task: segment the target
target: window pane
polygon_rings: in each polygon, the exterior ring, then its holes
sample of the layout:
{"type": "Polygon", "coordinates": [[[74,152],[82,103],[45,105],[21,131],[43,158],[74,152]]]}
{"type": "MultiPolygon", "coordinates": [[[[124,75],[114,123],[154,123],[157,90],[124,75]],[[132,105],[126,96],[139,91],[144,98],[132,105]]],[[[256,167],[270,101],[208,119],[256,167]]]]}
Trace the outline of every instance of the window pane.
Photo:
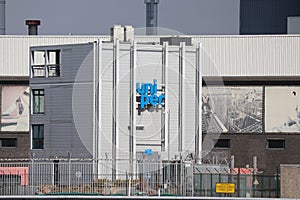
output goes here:
{"type": "Polygon", "coordinates": [[[32,149],[43,149],[44,139],[44,125],[32,125],[32,149]]]}
{"type": "Polygon", "coordinates": [[[33,114],[43,114],[44,112],[44,91],[43,89],[40,89],[36,90],[32,90],[33,97],[33,101],[32,106],[33,114]]]}
{"type": "Polygon", "coordinates": [[[284,149],[285,147],[285,140],[268,140],[268,148],[273,149],[284,149]]]}
{"type": "Polygon", "coordinates": [[[2,140],[1,138],[2,146],[3,147],[16,147],[16,143],[17,139],[15,138],[3,138],[2,140]]]}
{"type": "Polygon", "coordinates": [[[217,140],[217,141],[214,147],[217,148],[230,148],[230,139],[221,139],[217,140]]]}
{"type": "Polygon", "coordinates": [[[44,96],[40,96],[40,104],[39,109],[40,107],[40,113],[44,113],[44,96]]]}

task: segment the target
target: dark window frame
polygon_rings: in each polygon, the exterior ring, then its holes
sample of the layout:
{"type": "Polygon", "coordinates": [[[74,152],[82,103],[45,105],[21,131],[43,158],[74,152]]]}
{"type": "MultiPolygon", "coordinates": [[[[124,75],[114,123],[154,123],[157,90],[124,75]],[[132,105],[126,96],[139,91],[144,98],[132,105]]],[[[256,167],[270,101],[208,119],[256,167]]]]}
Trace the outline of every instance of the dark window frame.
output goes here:
{"type": "Polygon", "coordinates": [[[16,148],[17,146],[17,138],[0,138],[1,142],[1,144],[0,148],[16,148]]]}
{"type": "Polygon", "coordinates": [[[44,89],[32,89],[32,114],[44,114],[45,112],[45,93],[44,89]]]}
{"type": "Polygon", "coordinates": [[[216,139],[218,140],[214,140],[214,148],[221,149],[230,149],[231,147],[231,140],[229,139],[216,139]],[[226,142],[226,145],[224,145],[225,143],[222,144],[222,142],[226,142]]]}
{"type": "Polygon", "coordinates": [[[286,143],[285,139],[267,139],[267,143],[266,146],[268,150],[282,150],[286,149],[286,143]],[[282,145],[281,145],[278,142],[283,142],[282,143],[282,145]],[[277,142],[277,143],[278,144],[274,143],[275,142],[277,142]],[[273,144],[271,143],[272,141],[273,143],[273,144]],[[281,146],[277,146],[279,145],[281,146]]]}
{"type": "Polygon", "coordinates": [[[44,149],[44,125],[42,124],[35,124],[33,125],[32,126],[32,131],[31,129],[32,137],[32,149],[44,149]]]}

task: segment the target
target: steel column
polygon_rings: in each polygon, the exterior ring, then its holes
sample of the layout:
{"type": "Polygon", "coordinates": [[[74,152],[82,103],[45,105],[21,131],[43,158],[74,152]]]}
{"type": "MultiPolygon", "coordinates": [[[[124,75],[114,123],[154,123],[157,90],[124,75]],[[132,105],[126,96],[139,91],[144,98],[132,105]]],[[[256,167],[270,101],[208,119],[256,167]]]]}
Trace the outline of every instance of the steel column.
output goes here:
{"type": "Polygon", "coordinates": [[[199,42],[196,47],[196,87],[195,95],[196,93],[195,105],[195,110],[196,108],[195,115],[195,159],[196,163],[201,164],[202,162],[202,82],[201,63],[201,52],[202,46],[199,42]]]}
{"type": "Polygon", "coordinates": [[[164,42],[163,44],[162,51],[162,83],[163,91],[165,94],[165,103],[163,111],[161,114],[161,138],[161,151],[165,151],[166,144],[167,145],[169,145],[169,138],[165,137],[170,134],[168,133],[169,129],[168,127],[169,125],[169,116],[168,111],[169,113],[168,102],[168,89],[167,85],[168,77],[168,42],[164,42]]]}
{"type": "Polygon", "coordinates": [[[112,104],[113,102],[112,108],[113,106],[112,125],[112,173],[112,180],[116,180],[116,162],[117,156],[118,136],[118,129],[117,125],[118,115],[118,89],[119,69],[119,41],[117,38],[115,41],[114,39],[113,50],[113,99],[112,104]]]}
{"type": "Polygon", "coordinates": [[[130,166],[130,177],[133,178],[133,173],[135,172],[134,167],[134,161],[136,158],[136,102],[135,104],[136,98],[135,85],[136,79],[135,75],[136,61],[137,54],[136,53],[137,48],[136,47],[136,42],[132,42],[130,48],[130,127],[129,146],[129,150],[130,156],[129,154],[130,166]]]}
{"type": "Polygon", "coordinates": [[[183,42],[180,43],[179,52],[179,94],[178,117],[179,121],[178,126],[178,151],[181,152],[183,151],[184,137],[184,123],[185,115],[184,106],[185,100],[184,102],[185,85],[184,83],[185,79],[185,43],[183,42]]]}

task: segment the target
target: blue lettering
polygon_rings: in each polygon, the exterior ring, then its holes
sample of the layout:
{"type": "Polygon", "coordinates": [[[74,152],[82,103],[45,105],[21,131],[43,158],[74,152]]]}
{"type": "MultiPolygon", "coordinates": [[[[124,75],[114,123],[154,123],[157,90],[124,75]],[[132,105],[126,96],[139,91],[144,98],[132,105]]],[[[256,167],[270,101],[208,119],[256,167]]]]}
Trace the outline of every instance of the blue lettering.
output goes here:
{"type": "Polygon", "coordinates": [[[146,104],[147,106],[149,103],[149,99],[147,95],[143,94],[142,96],[141,94],[141,103],[140,101],[141,105],[141,108],[144,108],[146,104]]]}
{"type": "Polygon", "coordinates": [[[165,95],[163,94],[159,96],[159,100],[158,103],[160,106],[163,102],[164,97],[165,99],[165,95]]]}
{"type": "Polygon", "coordinates": [[[150,104],[153,105],[157,105],[158,103],[159,98],[158,97],[157,95],[153,95],[151,96],[150,97],[150,104]]]}
{"type": "Polygon", "coordinates": [[[156,95],[157,93],[157,81],[155,78],[153,81],[153,87],[151,89],[151,95],[156,95]]]}
{"type": "Polygon", "coordinates": [[[144,109],[145,107],[146,106],[150,104],[154,106],[157,105],[161,105],[164,103],[165,95],[166,94],[161,94],[159,97],[157,94],[158,89],[157,88],[157,81],[155,78],[153,81],[153,85],[152,83],[136,83],[136,92],[141,95],[140,100],[140,108],[144,109]]]}
{"type": "Polygon", "coordinates": [[[142,83],[140,87],[140,83],[136,83],[136,92],[141,95],[143,94],[147,94],[147,89],[146,84],[144,84],[142,83]]]}

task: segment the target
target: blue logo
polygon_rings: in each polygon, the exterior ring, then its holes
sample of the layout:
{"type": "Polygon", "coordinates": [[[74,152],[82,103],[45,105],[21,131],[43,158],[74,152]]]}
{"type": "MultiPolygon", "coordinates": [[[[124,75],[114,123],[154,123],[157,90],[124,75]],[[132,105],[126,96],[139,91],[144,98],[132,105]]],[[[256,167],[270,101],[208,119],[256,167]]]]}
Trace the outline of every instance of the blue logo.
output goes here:
{"type": "Polygon", "coordinates": [[[158,95],[157,92],[158,91],[157,86],[157,81],[155,78],[153,81],[153,85],[152,83],[136,83],[136,91],[140,96],[141,97],[137,100],[140,105],[140,108],[143,109],[148,105],[156,106],[157,105],[164,105],[165,94],[162,94],[158,95]]]}

